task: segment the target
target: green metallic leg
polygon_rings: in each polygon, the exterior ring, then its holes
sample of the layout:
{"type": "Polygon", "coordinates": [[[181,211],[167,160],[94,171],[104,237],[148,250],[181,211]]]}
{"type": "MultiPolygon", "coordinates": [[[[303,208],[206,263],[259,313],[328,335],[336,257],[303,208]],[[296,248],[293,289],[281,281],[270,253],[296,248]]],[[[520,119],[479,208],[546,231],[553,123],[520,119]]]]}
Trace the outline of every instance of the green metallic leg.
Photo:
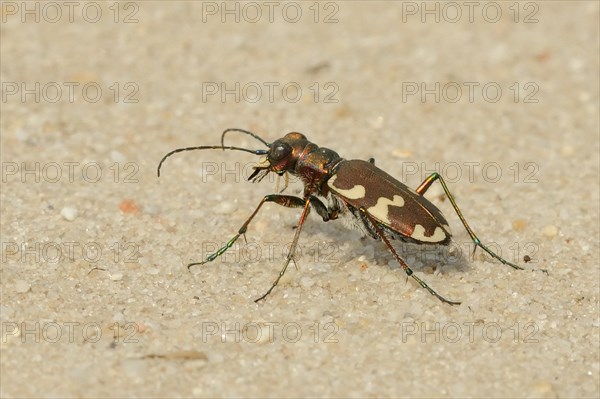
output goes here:
{"type": "Polygon", "coordinates": [[[429,293],[433,295],[441,301],[448,304],[453,305],[460,305],[461,302],[449,300],[443,297],[425,283],[422,279],[415,275],[412,269],[408,265],[398,254],[383,231],[379,226],[377,221],[371,217],[369,213],[364,208],[360,208],[360,212],[364,215],[365,218],[369,220],[375,232],[379,237],[383,241],[397,261],[402,267],[406,274],[414,279],[422,288],[426,289],[429,293]]]}
{"type": "Polygon", "coordinates": [[[304,202],[304,207],[299,222],[297,226],[292,244],[289,251],[287,255],[283,266],[278,276],[269,289],[265,294],[258,298],[253,302],[257,303],[266,298],[277,285],[285,273],[289,264],[294,258],[295,252],[299,238],[299,236],[306,218],[309,213],[310,209],[311,199],[307,198],[304,202]]]}
{"type": "Polygon", "coordinates": [[[480,240],[470,227],[467,222],[455,201],[446,184],[442,176],[437,173],[434,173],[427,178],[426,178],[416,190],[419,195],[423,195],[432,184],[434,182],[438,179],[453,207],[462,223],[476,246],[473,251],[473,255],[477,246],[480,247],[491,256],[502,263],[512,267],[513,269],[523,270],[523,268],[504,259],[495,253],[481,242],[480,240]]]}
{"type": "Polygon", "coordinates": [[[231,247],[241,235],[245,234],[250,223],[265,202],[274,202],[280,205],[292,208],[305,206],[305,200],[299,197],[284,195],[272,194],[264,196],[263,198],[255,210],[242,226],[236,235],[228,241],[225,245],[209,256],[204,261],[187,264],[188,270],[193,266],[205,264],[214,260],[221,255],[231,247]]]}

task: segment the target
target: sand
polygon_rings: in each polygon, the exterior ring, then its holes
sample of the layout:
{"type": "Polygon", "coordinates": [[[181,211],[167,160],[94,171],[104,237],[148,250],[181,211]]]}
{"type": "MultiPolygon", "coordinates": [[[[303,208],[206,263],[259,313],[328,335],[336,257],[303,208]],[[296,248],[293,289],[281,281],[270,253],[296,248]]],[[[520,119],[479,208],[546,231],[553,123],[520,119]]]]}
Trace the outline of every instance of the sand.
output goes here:
{"type": "MultiPolygon", "coordinates": [[[[600,393],[599,339],[599,5],[591,1],[458,3],[367,1],[272,3],[146,1],[140,2],[2,3],[1,222],[1,396],[8,397],[598,397],[600,393]],[[446,298],[463,301],[459,307],[443,304],[408,278],[383,245],[336,221],[325,223],[313,211],[302,229],[298,260],[264,302],[253,303],[277,278],[301,211],[265,204],[245,235],[222,258],[187,271],[186,264],[202,260],[236,233],[263,196],[277,191],[272,175],[255,185],[245,181],[258,157],[244,152],[201,151],[178,154],[166,161],[159,180],[155,169],[163,154],[178,147],[219,144],[222,130],[232,127],[249,129],[270,142],[293,130],[349,159],[375,158],[377,166],[414,188],[433,171],[441,172],[473,230],[492,248],[526,269],[520,272],[491,259],[480,250],[471,258],[472,243],[437,182],[425,194],[447,217],[455,237],[451,248],[394,244],[416,273],[446,298]]],[[[265,146],[248,135],[230,133],[225,142],[254,150],[265,146]]],[[[285,194],[301,195],[301,184],[293,178],[285,194]]]]}

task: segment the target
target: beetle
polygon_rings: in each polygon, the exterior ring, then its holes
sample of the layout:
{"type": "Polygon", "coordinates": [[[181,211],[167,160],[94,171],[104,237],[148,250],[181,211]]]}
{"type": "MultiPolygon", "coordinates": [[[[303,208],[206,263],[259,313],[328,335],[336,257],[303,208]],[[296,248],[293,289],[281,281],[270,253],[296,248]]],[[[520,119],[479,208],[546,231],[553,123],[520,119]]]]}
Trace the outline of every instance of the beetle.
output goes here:
{"type": "Polygon", "coordinates": [[[422,182],[415,191],[376,166],[374,160],[346,160],[330,149],[321,147],[309,141],[305,135],[297,132],[291,132],[269,144],[255,133],[243,129],[231,128],[224,131],[221,136],[221,145],[184,147],[168,152],[160,161],[157,168],[158,178],[164,161],[176,153],[187,151],[214,149],[242,151],[262,156],[247,180],[258,183],[270,172],[286,177],[285,187],[280,193],[265,195],[234,237],[203,261],[188,264],[188,270],[193,266],[205,264],[214,260],[230,248],[240,236],[245,234],[251,222],[266,202],[272,202],[285,207],[302,209],[293,240],[280,272],[266,293],[254,301],[259,302],[267,297],[277,285],[294,257],[301,230],[312,207],[325,222],[336,219],[344,213],[350,213],[369,236],[383,242],[404,271],[422,287],[441,301],[451,305],[460,305],[459,301],[448,300],[439,294],[418,277],[390,243],[392,239],[423,245],[448,245],[451,241],[451,233],[447,222],[439,209],[423,195],[435,181],[439,181],[459,218],[475,245],[473,252],[479,247],[500,262],[518,270],[523,268],[502,258],[482,243],[468,224],[442,176],[434,172],[422,182]],[[253,150],[235,146],[225,146],[224,139],[228,132],[237,132],[249,135],[264,144],[268,149],[253,150]],[[300,178],[304,188],[302,197],[281,194],[287,186],[287,173],[300,178]],[[327,206],[321,199],[327,200],[327,206]]]}

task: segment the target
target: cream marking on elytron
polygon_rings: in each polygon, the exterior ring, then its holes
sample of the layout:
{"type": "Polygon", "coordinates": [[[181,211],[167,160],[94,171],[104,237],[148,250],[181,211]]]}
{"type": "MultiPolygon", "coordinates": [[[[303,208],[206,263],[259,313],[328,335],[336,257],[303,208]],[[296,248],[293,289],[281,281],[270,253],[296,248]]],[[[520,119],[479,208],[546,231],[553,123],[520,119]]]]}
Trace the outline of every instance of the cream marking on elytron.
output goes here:
{"type": "Polygon", "coordinates": [[[333,189],[341,195],[349,199],[357,199],[364,198],[366,193],[365,187],[361,185],[356,185],[350,189],[342,189],[334,185],[334,183],[337,177],[338,176],[334,175],[327,182],[328,186],[333,189]]]}
{"type": "Polygon", "coordinates": [[[444,231],[441,227],[436,227],[433,236],[425,236],[425,229],[421,224],[416,224],[413,232],[410,237],[421,241],[432,242],[439,242],[443,241],[446,237],[446,233],[444,231]]]}
{"type": "Polygon", "coordinates": [[[393,200],[383,197],[378,198],[376,205],[373,206],[367,209],[368,212],[376,218],[385,223],[392,224],[388,216],[390,206],[400,207],[404,206],[404,200],[402,196],[398,195],[394,195],[393,200]]]}

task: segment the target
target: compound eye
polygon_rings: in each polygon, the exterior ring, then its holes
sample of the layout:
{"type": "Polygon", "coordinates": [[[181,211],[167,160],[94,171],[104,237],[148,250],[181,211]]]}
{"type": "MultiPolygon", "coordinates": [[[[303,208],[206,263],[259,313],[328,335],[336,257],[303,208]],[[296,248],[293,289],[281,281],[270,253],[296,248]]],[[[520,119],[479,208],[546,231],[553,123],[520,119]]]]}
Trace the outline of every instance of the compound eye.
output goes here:
{"type": "Polygon", "coordinates": [[[292,151],[292,147],[289,145],[285,143],[277,143],[271,150],[269,154],[269,158],[273,161],[279,161],[290,155],[292,151]]]}

